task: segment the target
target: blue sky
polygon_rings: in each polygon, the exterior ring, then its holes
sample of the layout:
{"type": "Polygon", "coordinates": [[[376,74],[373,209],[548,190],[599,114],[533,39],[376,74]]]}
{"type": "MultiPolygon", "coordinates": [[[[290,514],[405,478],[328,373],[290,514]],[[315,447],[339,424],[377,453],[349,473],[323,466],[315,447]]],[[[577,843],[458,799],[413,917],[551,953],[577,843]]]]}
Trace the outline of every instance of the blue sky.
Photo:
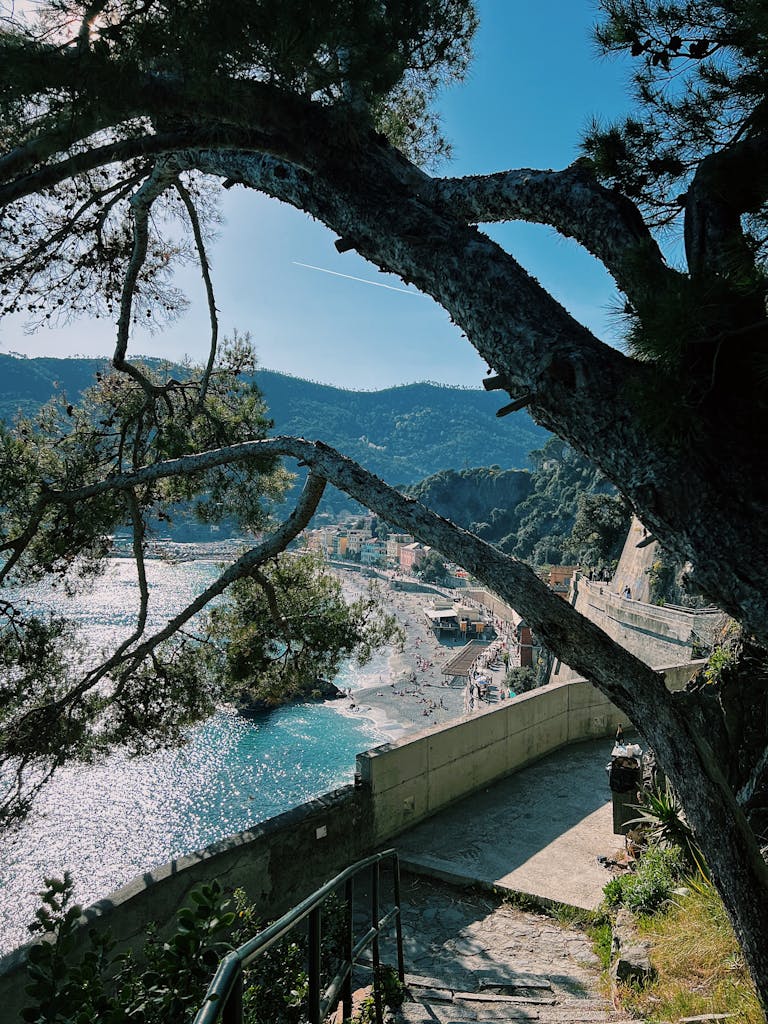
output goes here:
{"type": "MultiPolygon", "coordinates": [[[[441,308],[429,298],[414,292],[403,294],[400,280],[385,276],[354,253],[337,254],[332,233],[302,214],[256,194],[236,189],[223,193],[225,222],[210,254],[222,330],[251,331],[261,366],[344,387],[374,389],[423,379],[479,387],[486,367],[441,308]],[[300,263],[390,286],[383,288],[314,270],[300,263]]],[[[563,168],[577,157],[579,138],[593,115],[610,118],[627,109],[626,64],[598,58],[589,34],[597,13],[589,0],[479,0],[481,26],[476,41],[476,56],[467,81],[446,91],[439,100],[445,131],[454,148],[453,160],[437,172],[453,175],[490,172],[512,167],[563,168]]],[[[584,323],[606,340],[617,341],[616,292],[602,268],[578,247],[548,229],[519,224],[495,226],[489,232],[584,323]]],[[[44,329],[32,336],[25,335],[21,319],[7,318],[0,326],[0,351],[40,355],[108,355],[114,338],[104,321],[82,319],[62,329],[44,329]]],[[[130,347],[134,353],[203,359],[207,348],[207,316],[199,274],[187,267],[178,279],[192,302],[186,314],[162,335],[135,334],[130,347]]]]}

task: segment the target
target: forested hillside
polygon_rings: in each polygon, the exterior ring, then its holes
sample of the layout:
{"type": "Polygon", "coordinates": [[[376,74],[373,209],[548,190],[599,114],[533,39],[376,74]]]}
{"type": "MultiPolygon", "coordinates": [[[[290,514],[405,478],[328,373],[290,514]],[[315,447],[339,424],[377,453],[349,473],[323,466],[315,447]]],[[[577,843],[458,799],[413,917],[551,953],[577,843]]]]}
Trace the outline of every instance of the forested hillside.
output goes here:
{"type": "MultiPolygon", "coordinates": [[[[524,410],[499,420],[495,414],[503,401],[497,394],[425,383],[412,384],[373,392],[345,390],[259,369],[255,378],[265,397],[276,434],[289,434],[322,440],[363,463],[390,483],[412,483],[442,469],[497,463],[506,469],[527,467],[529,452],[542,444],[549,434],[535,424],[524,410]]],[[[86,359],[20,358],[0,354],[0,417],[9,421],[19,409],[30,413],[57,392],[74,401],[94,380],[95,373],[108,365],[106,360],[86,359]]],[[[173,370],[182,375],[182,367],[173,370]]]]}
{"type": "MultiPolygon", "coordinates": [[[[588,540],[596,532],[602,537],[625,530],[626,517],[609,493],[611,488],[592,465],[534,423],[524,410],[499,420],[495,415],[500,398],[482,391],[419,383],[372,392],[346,390],[260,369],[254,376],[265,397],[275,432],[322,439],[370,468],[390,483],[410,485],[412,494],[441,513],[519,557],[537,564],[575,560],[596,563],[610,556],[603,541],[588,540]],[[570,539],[579,510],[579,494],[584,510],[577,538],[570,539]],[[587,495],[604,495],[602,503],[587,495]]],[[[96,372],[108,369],[108,360],[88,359],[21,358],[0,353],[0,417],[9,421],[19,409],[30,414],[57,393],[72,401],[93,383],[96,372]]],[[[350,505],[347,498],[330,488],[322,508],[338,512],[350,505]]],[[[183,367],[173,367],[174,374],[183,375],[183,367]]]]}
{"type": "Polygon", "coordinates": [[[530,452],[531,471],[505,471],[498,467],[440,471],[409,489],[409,493],[453,521],[522,559],[536,565],[561,563],[600,567],[610,565],[619,555],[629,523],[629,511],[611,486],[591,464],[558,439],[550,438],[542,449],[530,452]]]}

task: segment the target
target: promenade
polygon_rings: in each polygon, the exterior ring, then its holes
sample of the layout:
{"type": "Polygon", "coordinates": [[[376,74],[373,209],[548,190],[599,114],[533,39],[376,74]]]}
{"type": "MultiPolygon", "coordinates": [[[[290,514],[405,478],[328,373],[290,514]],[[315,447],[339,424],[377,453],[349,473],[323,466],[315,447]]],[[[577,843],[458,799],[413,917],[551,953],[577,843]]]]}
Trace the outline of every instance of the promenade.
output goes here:
{"type": "Polygon", "coordinates": [[[602,900],[602,889],[612,875],[596,858],[609,857],[623,848],[623,838],[613,834],[611,802],[605,767],[610,758],[611,740],[603,739],[570,745],[438,813],[399,836],[394,842],[406,870],[463,885],[476,885],[530,896],[544,904],[556,902],[594,910],[602,900]]]}

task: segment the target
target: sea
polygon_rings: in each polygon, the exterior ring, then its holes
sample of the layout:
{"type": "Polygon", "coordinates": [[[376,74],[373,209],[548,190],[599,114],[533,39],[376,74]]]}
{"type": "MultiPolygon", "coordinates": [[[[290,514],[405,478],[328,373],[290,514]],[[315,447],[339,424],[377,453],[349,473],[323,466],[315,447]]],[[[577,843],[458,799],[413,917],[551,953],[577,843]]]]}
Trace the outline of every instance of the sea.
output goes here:
{"type": "MultiPolygon", "coordinates": [[[[42,793],[21,831],[0,838],[0,955],[29,940],[28,925],[38,904],[44,878],[73,874],[76,900],[86,906],[164,862],[199,849],[353,780],[356,754],[386,739],[372,721],[342,714],[330,704],[305,703],[280,708],[256,718],[244,718],[232,710],[223,710],[190,731],[183,747],[133,759],[118,751],[97,765],[72,765],[61,769],[42,793]]],[[[129,632],[135,618],[138,595],[135,567],[130,558],[115,558],[90,592],[67,601],[68,612],[79,622],[83,644],[92,651],[110,648],[129,632]]],[[[221,572],[221,560],[203,545],[187,551],[175,544],[171,557],[147,559],[151,598],[149,627],[163,624],[221,572]]],[[[388,652],[381,652],[363,669],[347,663],[337,678],[338,685],[354,690],[372,684],[387,672],[388,652]]],[[[42,588],[26,593],[34,604],[44,605],[51,595],[42,588]]],[[[66,599],[55,594],[59,610],[66,599]]]]}

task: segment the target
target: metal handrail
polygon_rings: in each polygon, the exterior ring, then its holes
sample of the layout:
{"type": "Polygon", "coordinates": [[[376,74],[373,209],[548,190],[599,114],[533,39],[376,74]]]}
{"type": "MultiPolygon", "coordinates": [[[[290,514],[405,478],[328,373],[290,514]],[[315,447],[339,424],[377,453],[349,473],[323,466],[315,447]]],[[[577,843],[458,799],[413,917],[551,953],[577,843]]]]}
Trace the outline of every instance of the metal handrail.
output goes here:
{"type": "Polygon", "coordinates": [[[192,1024],[243,1024],[243,969],[287,934],[302,921],[309,917],[308,1014],[310,1024],[320,1024],[341,992],[345,1017],[350,1017],[352,997],[351,984],[352,969],[360,954],[368,947],[372,946],[374,1002],[377,1024],[382,1022],[381,994],[379,990],[379,934],[394,919],[396,928],[397,964],[399,980],[404,982],[404,974],[399,867],[397,851],[391,849],[370,856],[350,866],[257,935],[223,957],[209,986],[203,1003],[192,1024]],[[320,932],[322,903],[341,886],[345,885],[346,917],[344,958],[336,976],[323,992],[320,986],[320,932]],[[353,896],[354,877],[372,867],[371,922],[368,930],[355,944],[353,932],[353,896]],[[379,919],[379,872],[381,861],[392,859],[394,890],[394,905],[383,918],[379,919]]]}

